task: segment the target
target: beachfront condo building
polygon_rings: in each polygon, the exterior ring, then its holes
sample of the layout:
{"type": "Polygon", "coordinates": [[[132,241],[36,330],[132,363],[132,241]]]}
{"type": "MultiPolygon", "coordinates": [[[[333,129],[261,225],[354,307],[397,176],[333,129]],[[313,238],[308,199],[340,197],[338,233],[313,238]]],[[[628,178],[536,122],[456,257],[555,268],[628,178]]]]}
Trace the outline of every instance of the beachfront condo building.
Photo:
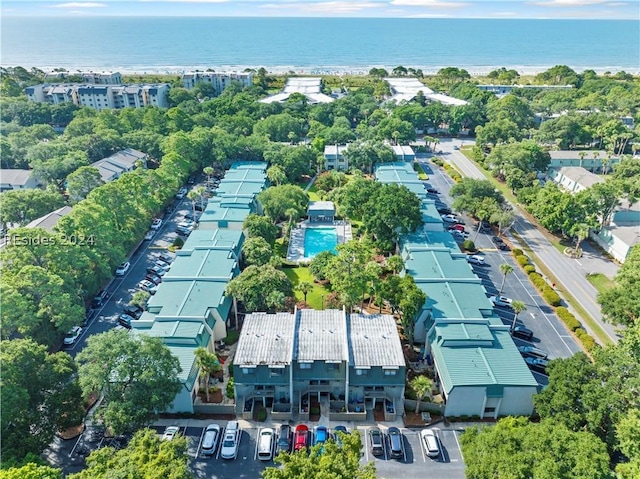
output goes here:
{"type": "Polygon", "coordinates": [[[25,90],[28,100],[36,102],[46,102],[52,104],[71,102],[79,106],[86,106],[98,110],[108,109],[137,108],[147,106],[168,107],[168,93],[170,88],[169,84],[108,85],[84,84],[69,83],[67,84],[42,84],[29,87],[25,90]]]}
{"type": "Polygon", "coordinates": [[[84,72],[82,71],[73,72],[63,71],[54,71],[46,73],[45,78],[46,82],[68,81],[69,77],[81,78],[83,83],[86,83],[100,85],[117,85],[122,84],[122,76],[120,72],[104,72],[100,73],[89,71],[84,72]]]}
{"type": "Polygon", "coordinates": [[[184,88],[191,89],[198,83],[208,83],[212,85],[217,95],[221,95],[222,91],[234,83],[238,83],[243,87],[253,86],[253,73],[221,72],[195,72],[188,72],[183,75],[183,80],[184,88]]]}

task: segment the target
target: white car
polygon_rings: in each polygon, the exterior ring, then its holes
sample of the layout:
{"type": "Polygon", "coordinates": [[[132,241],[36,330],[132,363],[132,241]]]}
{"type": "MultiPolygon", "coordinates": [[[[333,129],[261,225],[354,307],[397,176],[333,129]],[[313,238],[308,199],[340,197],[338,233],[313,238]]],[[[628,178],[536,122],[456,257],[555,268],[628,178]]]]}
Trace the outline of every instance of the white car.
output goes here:
{"type": "Polygon", "coordinates": [[[82,331],[82,328],[78,326],[75,326],[68,332],[66,334],[63,341],[65,346],[69,346],[74,344],[79,337],[82,331]]]}
{"type": "Polygon", "coordinates": [[[130,268],[130,262],[122,262],[118,267],[115,272],[116,277],[117,276],[124,276],[130,268]]]}
{"type": "Polygon", "coordinates": [[[158,218],[153,220],[151,227],[152,230],[157,230],[161,227],[162,223],[162,219],[158,219],[158,218]]]}
{"type": "Polygon", "coordinates": [[[503,296],[492,296],[491,298],[490,296],[490,300],[495,306],[504,307],[511,307],[513,300],[510,298],[503,296]]]}
{"type": "Polygon", "coordinates": [[[425,429],[421,431],[421,435],[422,443],[428,457],[438,457],[440,454],[439,441],[433,430],[425,429]]]}
{"type": "Polygon", "coordinates": [[[440,216],[444,222],[451,223],[458,223],[459,221],[458,217],[454,214],[444,214],[440,216]]]}
{"type": "Polygon", "coordinates": [[[183,199],[186,195],[188,191],[187,188],[182,187],[175,195],[176,199],[183,199]]]}
{"type": "Polygon", "coordinates": [[[454,229],[450,230],[452,235],[456,238],[465,240],[469,238],[469,233],[465,231],[462,231],[457,229],[454,229]]]}
{"type": "Polygon", "coordinates": [[[148,280],[143,280],[138,284],[138,288],[149,293],[150,295],[154,295],[157,291],[157,285],[148,280]]]}
{"type": "Polygon", "coordinates": [[[224,459],[235,459],[238,453],[239,441],[241,432],[237,421],[229,421],[226,428],[220,452],[220,456],[224,459]]]}
{"type": "Polygon", "coordinates": [[[215,454],[220,437],[221,429],[218,424],[211,424],[207,426],[203,437],[201,449],[203,455],[208,456],[215,454]]]}
{"type": "Polygon", "coordinates": [[[161,439],[163,440],[170,441],[174,439],[179,432],[180,428],[177,426],[170,426],[165,429],[165,430],[163,435],[161,439]]]}
{"type": "Polygon", "coordinates": [[[144,240],[147,241],[152,240],[154,236],[155,232],[153,230],[149,230],[145,235],[144,240]]]}
{"type": "Polygon", "coordinates": [[[485,257],[480,255],[471,255],[467,256],[467,261],[472,264],[481,265],[485,264],[484,263],[485,257]]]}

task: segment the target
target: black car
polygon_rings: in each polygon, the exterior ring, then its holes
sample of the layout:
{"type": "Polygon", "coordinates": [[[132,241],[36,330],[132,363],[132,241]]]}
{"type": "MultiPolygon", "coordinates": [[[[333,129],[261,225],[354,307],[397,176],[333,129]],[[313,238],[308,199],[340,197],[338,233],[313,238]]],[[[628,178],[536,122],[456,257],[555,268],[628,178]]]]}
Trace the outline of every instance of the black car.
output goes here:
{"type": "Polygon", "coordinates": [[[401,431],[396,427],[389,427],[388,432],[390,443],[390,456],[393,458],[401,458],[404,456],[403,451],[403,444],[402,446],[403,438],[401,431]]]}
{"type": "Polygon", "coordinates": [[[526,357],[533,357],[543,359],[548,359],[548,354],[547,352],[533,346],[518,346],[518,349],[521,354],[526,357]]]}
{"type": "Polygon", "coordinates": [[[533,337],[533,331],[527,328],[521,326],[517,326],[510,331],[510,332],[513,337],[515,337],[526,340],[530,341],[533,337]]]}
{"type": "Polygon", "coordinates": [[[207,206],[208,202],[206,201],[200,202],[202,201],[197,201],[194,206],[194,209],[201,212],[205,210],[207,206]]]}
{"type": "Polygon", "coordinates": [[[437,211],[441,214],[452,214],[452,210],[448,207],[444,206],[442,207],[437,207],[437,211]]]}
{"type": "Polygon", "coordinates": [[[93,298],[92,303],[92,308],[98,308],[102,306],[105,303],[109,296],[107,290],[102,290],[104,291],[101,291],[93,298]]]}
{"type": "Polygon", "coordinates": [[[506,245],[502,239],[502,238],[493,235],[492,240],[498,249],[503,250],[507,249],[506,248],[506,245]]]}
{"type": "Polygon", "coordinates": [[[136,305],[129,305],[124,308],[123,312],[128,315],[136,319],[140,318],[143,312],[142,308],[136,305]]]}
{"type": "Polygon", "coordinates": [[[146,281],[147,280],[150,281],[156,285],[159,285],[162,281],[162,279],[158,276],[150,273],[145,276],[146,281]]]}
{"type": "Polygon", "coordinates": [[[426,191],[431,194],[440,194],[438,190],[433,188],[427,188],[426,191]]]}
{"type": "Polygon", "coordinates": [[[531,370],[541,373],[546,374],[546,369],[548,365],[549,361],[545,359],[540,358],[528,357],[524,357],[525,361],[531,370]]]}
{"type": "Polygon", "coordinates": [[[291,449],[291,441],[292,431],[290,425],[282,425],[279,429],[278,435],[277,448],[277,452],[289,452],[291,449]]]}

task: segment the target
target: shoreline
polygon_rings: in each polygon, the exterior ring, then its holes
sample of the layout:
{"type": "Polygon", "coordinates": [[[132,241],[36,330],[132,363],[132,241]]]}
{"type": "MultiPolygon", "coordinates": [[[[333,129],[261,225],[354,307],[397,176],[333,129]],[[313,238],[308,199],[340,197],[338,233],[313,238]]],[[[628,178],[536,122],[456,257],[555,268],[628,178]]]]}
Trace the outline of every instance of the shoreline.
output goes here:
{"type": "MultiPolygon", "coordinates": [[[[59,68],[64,68],[70,73],[82,71],[99,73],[116,72],[129,76],[175,75],[180,76],[186,72],[214,70],[214,72],[241,73],[248,68],[256,70],[263,68],[267,69],[267,74],[281,76],[289,74],[311,76],[366,76],[372,68],[382,68],[390,72],[399,65],[341,66],[337,65],[317,66],[275,65],[268,66],[262,65],[255,66],[245,65],[200,65],[192,66],[162,65],[154,65],[134,67],[104,66],[70,66],[57,64],[44,66],[0,65],[3,68],[14,68],[19,66],[26,69],[37,68],[45,72],[49,72],[59,68]]],[[[489,72],[503,67],[515,70],[522,76],[534,76],[551,68],[556,65],[541,66],[505,65],[483,66],[474,65],[464,66],[457,65],[454,67],[466,70],[473,77],[482,77],[487,76],[489,72]]],[[[626,68],[619,66],[596,67],[567,65],[578,73],[582,73],[586,70],[593,70],[599,75],[609,72],[613,74],[624,71],[635,76],[640,74],[639,66],[626,68]]],[[[433,66],[401,65],[406,68],[420,69],[425,76],[433,76],[442,68],[453,67],[454,65],[433,66]]]]}

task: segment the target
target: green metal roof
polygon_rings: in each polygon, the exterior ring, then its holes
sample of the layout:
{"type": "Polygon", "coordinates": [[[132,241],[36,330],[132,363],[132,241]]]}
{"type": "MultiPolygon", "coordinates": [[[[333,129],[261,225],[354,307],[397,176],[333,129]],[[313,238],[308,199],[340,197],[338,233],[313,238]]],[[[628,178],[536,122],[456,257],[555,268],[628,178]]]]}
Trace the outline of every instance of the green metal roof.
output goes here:
{"type": "Polygon", "coordinates": [[[232,249],[239,256],[244,240],[244,233],[240,230],[224,229],[214,229],[210,230],[204,229],[197,229],[192,231],[182,248],[176,253],[177,257],[190,254],[190,252],[197,249],[218,248],[223,248],[232,249]]]}
{"type": "Polygon", "coordinates": [[[238,196],[240,195],[253,197],[262,191],[266,186],[266,179],[260,180],[250,180],[244,181],[222,180],[216,192],[216,196],[238,196]]]}
{"type": "Polygon", "coordinates": [[[231,181],[263,181],[266,177],[265,172],[259,169],[251,169],[239,168],[237,169],[231,169],[225,173],[224,179],[220,182],[231,181]]]}
{"type": "MultiPolygon", "coordinates": [[[[454,346],[447,346],[443,344],[444,338],[438,335],[438,327],[430,338],[434,360],[444,389],[449,394],[455,387],[474,386],[512,386],[537,387],[537,382],[523,360],[509,334],[507,329],[500,330],[487,327],[489,334],[493,335],[493,342],[480,345],[473,342],[454,346]]],[[[440,330],[445,329],[452,325],[443,325],[440,330]]]]}
{"type": "Polygon", "coordinates": [[[492,305],[486,296],[486,292],[483,286],[477,283],[466,283],[444,282],[434,281],[436,282],[417,283],[418,287],[428,296],[422,309],[430,310],[433,320],[475,320],[482,319],[501,324],[500,319],[495,316],[492,305]]]}
{"type": "Polygon", "coordinates": [[[405,272],[415,278],[416,282],[438,280],[443,281],[457,281],[464,280],[470,283],[480,283],[481,281],[475,274],[464,256],[458,253],[453,255],[449,250],[445,250],[429,249],[423,250],[416,248],[402,255],[405,260],[405,272]]]}
{"type": "Polygon", "coordinates": [[[199,249],[191,251],[189,255],[180,255],[176,257],[169,270],[163,278],[163,285],[169,281],[174,281],[182,279],[199,279],[212,278],[230,281],[237,272],[237,262],[234,257],[234,253],[229,250],[219,249],[199,249]]]}
{"type": "Polygon", "coordinates": [[[268,167],[268,163],[261,161],[235,161],[231,166],[229,171],[236,170],[246,170],[248,169],[253,170],[257,170],[265,172],[268,167]]]}
{"type": "Polygon", "coordinates": [[[435,337],[440,338],[443,344],[450,342],[466,342],[471,343],[475,341],[493,341],[494,337],[487,324],[467,323],[438,323],[435,327],[435,337]]]}
{"type": "Polygon", "coordinates": [[[446,249],[457,253],[460,251],[457,243],[449,231],[426,231],[418,233],[414,233],[404,236],[400,241],[400,245],[402,252],[406,249],[428,248],[435,249],[446,249]]]}
{"type": "Polygon", "coordinates": [[[231,223],[243,223],[248,215],[251,213],[251,209],[246,208],[226,207],[219,204],[208,204],[200,219],[200,224],[204,227],[208,223],[224,221],[231,223]]]}
{"type": "Polygon", "coordinates": [[[423,199],[421,203],[420,209],[423,221],[423,223],[438,223],[442,226],[443,221],[435,205],[435,201],[426,199],[423,199]]]}
{"type": "Polygon", "coordinates": [[[149,335],[163,338],[166,344],[181,344],[207,347],[210,337],[210,335],[205,326],[202,322],[197,320],[191,321],[185,321],[175,320],[173,321],[155,321],[153,326],[145,333],[149,335]]]}
{"type": "Polygon", "coordinates": [[[414,172],[410,163],[386,163],[378,165],[375,170],[375,174],[376,180],[382,183],[396,183],[404,186],[420,198],[426,198],[426,191],[422,182],[418,177],[416,172],[414,172]]]}
{"type": "MultiPolygon", "coordinates": [[[[148,311],[166,317],[175,317],[177,320],[180,316],[190,318],[207,318],[209,309],[217,309],[221,314],[225,309],[228,314],[228,306],[224,304],[225,300],[224,292],[228,281],[224,280],[213,281],[209,280],[183,280],[179,281],[166,281],[161,284],[157,292],[148,302],[148,311]]],[[[226,319],[226,315],[220,314],[221,318],[226,319]]]]}
{"type": "Polygon", "coordinates": [[[194,352],[197,347],[184,345],[168,345],[171,354],[178,358],[182,370],[178,377],[183,384],[191,391],[197,378],[199,368],[198,368],[194,352]]]}

